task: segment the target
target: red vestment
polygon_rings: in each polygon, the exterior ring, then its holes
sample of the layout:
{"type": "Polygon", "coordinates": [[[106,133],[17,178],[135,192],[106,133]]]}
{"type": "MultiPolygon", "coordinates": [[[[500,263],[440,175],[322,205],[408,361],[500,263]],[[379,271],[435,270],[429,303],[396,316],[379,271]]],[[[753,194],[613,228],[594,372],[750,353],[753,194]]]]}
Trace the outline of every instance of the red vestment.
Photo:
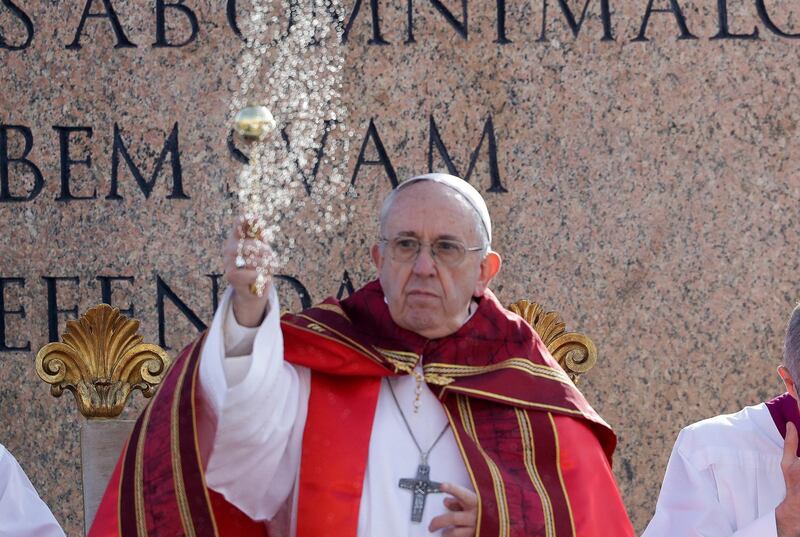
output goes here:
{"type": "MultiPolygon", "coordinates": [[[[539,337],[524,320],[504,309],[489,290],[481,298],[475,314],[455,334],[431,341],[392,322],[379,282],[372,282],[342,302],[330,299],[307,311],[282,317],[285,360],[312,369],[308,413],[303,440],[300,472],[297,537],[355,537],[372,424],[382,376],[409,373],[420,359],[426,380],[444,407],[479,500],[477,537],[628,537],[634,534],[609,467],[616,437],[550,355],[539,337]]],[[[196,435],[196,386],[201,344],[197,341],[179,356],[157,394],[137,423],[101,505],[89,537],[194,535],[201,536],[264,535],[264,526],[253,522],[205,486],[196,435]]]]}

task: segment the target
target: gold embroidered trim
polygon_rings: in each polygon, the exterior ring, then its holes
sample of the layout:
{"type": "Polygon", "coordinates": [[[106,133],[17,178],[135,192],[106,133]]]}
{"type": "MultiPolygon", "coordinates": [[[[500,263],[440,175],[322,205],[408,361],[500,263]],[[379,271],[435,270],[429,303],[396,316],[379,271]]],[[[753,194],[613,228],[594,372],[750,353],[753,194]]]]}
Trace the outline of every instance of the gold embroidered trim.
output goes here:
{"type": "MultiPolygon", "coordinates": [[[[200,366],[200,359],[198,359],[194,370],[192,374],[191,397],[192,418],[193,430],[193,437],[196,456],[202,484],[203,484],[203,491],[208,510],[211,514],[211,518],[213,529],[213,536],[218,537],[219,533],[214,512],[209,495],[205,475],[204,468],[200,456],[199,441],[197,431],[196,400],[196,391],[197,381],[199,374],[200,366]]],[[[204,335],[203,342],[206,339],[204,335]]]]}
{"type": "Polygon", "coordinates": [[[378,352],[386,358],[409,364],[414,365],[419,361],[419,355],[410,352],[391,350],[385,349],[378,347],[374,347],[378,352]]]}
{"type": "MultiPolygon", "coordinates": [[[[443,405],[446,414],[455,438],[471,480],[473,487],[478,499],[477,508],[476,531],[474,537],[480,537],[480,531],[482,516],[482,506],[481,495],[479,487],[466,453],[457,427],[455,427],[455,421],[447,405],[443,405]]],[[[461,420],[461,424],[466,432],[468,426],[464,423],[463,416],[460,416],[461,420]]],[[[456,395],[456,399],[464,396],[456,395]]]]}
{"type": "Polygon", "coordinates": [[[426,383],[441,386],[446,386],[454,382],[456,379],[442,375],[440,375],[433,373],[425,373],[424,376],[426,383]]]}
{"type": "Polygon", "coordinates": [[[420,358],[417,354],[409,352],[389,350],[376,347],[375,348],[383,357],[387,361],[395,367],[395,372],[403,372],[411,374],[429,384],[440,386],[445,386],[455,381],[454,378],[439,374],[428,370],[428,366],[423,366],[423,375],[416,374],[414,369],[420,358]]]}
{"type": "Polygon", "coordinates": [[[171,411],[170,436],[171,460],[173,472],[173,480],[176,491],[176,497],[178,505],[181,522],[187,537],[195,537],[196,534],[192,519],[184,484],[181,465],[179,430],[179,407],[184,378],[192,361],[187,358],[187,362],[180,374],[173,396],[171,411]]]}
{"type": "MultiPolygon", "coordinates": [[[[380,357],[371,352],[363,346],[330,327],[314,319],[303,314],[299,314],[297,316],[306,319],[312,323],[322,327],[330,332],[339,336],[339,338],[335,338],[322,334],[315,334],[319,336],[344,345],[365,355],[377,363],[383,365],[380,357]]],[[[287,323],[296,328],[307,330],[307,328],[295,324],[287,323]]]]}
{"type": "Polygon", "coordinates": [[[148,534],[144,507],[143,480],[143,456],[145,439],[152,409],[162,392],[158,391],[155,397],[147,407],[143,419],[136,448],[135,457],[134,480],[134,495],[135,513],[138,537],[147,537],[148,534]]]}
{"type": "Polygon", "coordinates": [[[316,323],[308,323],[307,328],[319,333],[321,333],[325,331],[323,327],[316,323]]]}
{"type": "Polygon", "coordinates": [[[315,306],[313,308],[329,311],[334,313],[342,317],[349,322],[351,322],[348,316],[340,306],[332,304],[322,303],[315,306]]]}
{"type": "Polygon", "coordinates": [[[499,469],[495,463],[485,451],[479,441],[476,430],[470,404],[468,398],[459,396],[458,400],[459,410],[462,415],[462,420],[468,425],[465,429],[472,439],[485,461],[492,477],[494,491],[498,506],[499,524],[499,530],[498,537],[508,537],[510,529],[508,509],[504,483],[499,469]]]}
{"type": "Polygon", "coordinates": [[[439,375],[445,378],[452,377],[462,377],[483,374],[504,369],[514,369],[522,371],[531,375],[572,385],[573,384],[568,375],[563,370],[532,363],[531,361],[523,358],[512,358],[498,363],[484,366],[477,366],[459,365],[439,363],[432,363],[424,365],[423,369],[427,373],[439,375]]]}
{"type": "Polygon", "coordinates": [[[480,390],[458,386],[446,386],[442,389],[442,393],[439,399],[443,399],[445,390],[475,395],[494,400],[502,401],[510,404],[527,408],[532,408],[550,410],[555,410],[561,412],[583,417],[584,415],[581,411],[549,404],[536,403],[480,390]]]}
{"type": "Polygon", "coordinates": [[[555,524],[553,512],[552,503],[537,469],[535,459],[535,444],[532,425],[526,411],[515,407],[515,411],[520,429],[525,466],[532,483],[540,498],[544,517],[546,537],[555,537],[555,524]]]}
{"type": "Polygon", "coordinates": [[[572,509],[568,494],[563,477],[560,464],[560,446],[558,432],[552,414],[548,412],[548,417],[552,428],[555,441],[556,459],[556,466],[560,483],[563,491],[568,510],[570,522],[572,530],[572,537],[576,537],[576,532],[572,509]]]}
{"type": "Polygon", "coordinates": [[[394,367],[396,372],[403,372],[411,374],[414,374],[414,368],[419,360],[419,356],[413,353],[383,349],[378,347],[374,347],[387,362],[391,363],[394,367]]]}

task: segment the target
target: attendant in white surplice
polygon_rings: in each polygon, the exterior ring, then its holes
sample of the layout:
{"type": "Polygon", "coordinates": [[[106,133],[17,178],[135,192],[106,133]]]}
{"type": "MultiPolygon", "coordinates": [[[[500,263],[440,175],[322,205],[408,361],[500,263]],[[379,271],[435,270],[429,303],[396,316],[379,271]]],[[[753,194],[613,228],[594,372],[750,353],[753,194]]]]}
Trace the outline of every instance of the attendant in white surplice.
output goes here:
{"type": "Polygon", "coordinates": [[[6,450],[4,446],[0,444],[0,537],[64,537],[64,533],[45,503],[41,499],[35,489],[14,457],[6,450]]]}
{"type": "Polygon", "coordinates": [[[679,435],[671,455],[654,516],[642,537],[800,537],[800,459],[798,455],[798,429],[800,422],[796,379],[800,379],[800,305],[793,311],[786,330],[783,365],[778,370],[788,392],[766,403],[748,407],[734,414],[717,416],[686,427],[679,435]]]}

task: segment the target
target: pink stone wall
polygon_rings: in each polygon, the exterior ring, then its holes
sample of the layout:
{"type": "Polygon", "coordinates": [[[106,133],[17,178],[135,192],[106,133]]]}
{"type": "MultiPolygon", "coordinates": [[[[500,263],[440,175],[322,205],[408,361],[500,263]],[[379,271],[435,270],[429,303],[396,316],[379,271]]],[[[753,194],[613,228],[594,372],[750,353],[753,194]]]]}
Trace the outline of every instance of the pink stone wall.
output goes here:
{"type": "MultiPolygon", "coordinates": [[[[406,2],[363,1],[344,47],[347,62],[345,93],[354,135],[347,177],[353,177],[362,142],[366,161],[379,161],[378,138],[389,160],[361,166],[355,176],[355,215],[345,235],[300,243],[300,255],[283,270],[305,286],[313,302],[339,291],[345,269],[356,286],[373,278],[366,248],[376,236],[375,213],[392,180],[427,171],[431,147],[431,169],[447,170],[441,146],[458,172],[465,174],[481,139],[470,181],[484,191],[495,225],[495,247],[504,257],[504,269],[493,288],[506,303],[525,297],[541,302],[596,341],[602,360],[581,385],[588,398],[620,434],[615,470],[635,527],[641,532],[651,516],[672,442],[682,427],[704,417],[758,402],[781,392],[777,374],[784,321],[797,299],[799,178],[797,66],[800,48],[800,10],[789,0],[748,1],[675,1],[681,12],[647,12],[647,0],[609,0],[606,31],[600,1],[591,0],[578,31],[582,2],[567,0],[577,37],[557,0],[531,0],[470,0],[465,23],[458,0],[438,2],[454,15],[451,25],[432,0],[413,1],[415,42],[408,43],[406,2]],[[720,5],[726,7],[728,34],[758,33],[758,39],[720,39],[720,5]],[[380,46],[371,25],[373,3],[380,8],[380,46]],[[497,23],[500,4],[505,10],[504,26],[497,23]]],[[[102,300],[102,276],[126,278],[107,280],[114,306],[133,309],[147,340],[178,349],[211,319],[220,246],[235,206],[236,163],[226,147],[228,105],[239,84],[233,71],[242,46],[229,25],[225,2],[185,0],[197,19],[198,36],[182,48],[158,48],[154,1],[112,1],[123,33],[136,48],[120,48],[109,18],[88,18],[76,49],[71,47],[87,3],[92,13],[104,13],[102,1],[0,2],[0,178],[8,176],[0,196],[0,276],[3,280],[0,364],[0,441],[15,454],[70,536],[82,532],[79,474],[79,421],[71,396],[53,400],[33,369],[35,351],[47,342],[51,320],[60,333],[67,318],[102,300]],[[147,198],[121,157],[112,197],[114,125],[146,182],[167,139],[174,136],[147,198]],[[41,172],[40,185],[28,161],[41,172]]],[[[180,43],[191,35],[187,16],[173,8],[167,10],[167,38],[180,43]]],[[[299,308],[302,302],[289,282],[280,283],[286,307],[299,308]]],[[[250,2],[230,2],[244,18],[250,2]]],[[[652,9],[669,9],[670,1],[655,0],[652,9]]],[[[348,14],[357,2],[345,0],[348,14]]],[[[138,395],[132,413],[143,406],[138,395]]]]}

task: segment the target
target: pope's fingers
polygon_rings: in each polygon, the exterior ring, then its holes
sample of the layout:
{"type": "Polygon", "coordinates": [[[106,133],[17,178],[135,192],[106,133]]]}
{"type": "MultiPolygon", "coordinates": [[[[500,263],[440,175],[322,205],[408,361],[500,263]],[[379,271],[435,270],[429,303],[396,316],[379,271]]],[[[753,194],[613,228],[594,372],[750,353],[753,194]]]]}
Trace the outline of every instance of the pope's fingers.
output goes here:
{"type": "Polygon", "coordinates": [[[236,241],[226,244],[223,249],[223,257],[226,267],[231,264],[238,268],[244,268],[245,266],[254,267],[262,264],[264,260],[269,258],[271,251],[268,245],[259,240],[250,239],[246,239],[240,242],[236,241]]]}
{"type": "Polygon", "coordinates": [[[442,492],[450,494],[456,498],[461,504],[464,509],[469,509],[476,506],[478,502],[477,495],[472,491],[460,486],[450,483],[442,483],[440,489],[442,492]]]}
{"type": "MultiPolygon", "coordinates": [[[[259,272],[255,269],[249,268],[229,271],[225,273],[225,279],[233,288],[236,292],[247,298],[252,298],[248,295],[254,294],[252,290],[259,280],[259,272]]],[[[263,281],[262,291],[268,288],[271,282],[271,277],[267,276],[263,281]]]]}
{"type": "Polygon", "coordinates": [[[443,502],[446,508],[451,511],[459,511],[464,510],[463,506],[460,501],[454,498],[450,497],[446,497],[443,502]]]}
{"type": "Polygon", "coordinates": [[[238,239],[244,238],[261,240],[263,237],[263,231],[259,222],[244,216],[240,216],[237,221],[234,227],[234,236],[238,239]]]}
{"type": "Polygon", "coordinates": [[[474,527],[459,527],[455,528],[451,528],[446,530],[442,533],[442,537],[474,537],[476,531],[474,527]]]}
{"type": "Polygon", "coordinates": [[[476,515],[474,511],[451,511],[451,512],[438,516],[432,519],[428,529],[432,533],[444,528],[453,527],[463,527],[474,528],[476,523],[476,515]]]}
{"type": "Polygon", "coordinates": [[[235,305],[245,305],[250,312],[250,305],[254,305],[261,312],[263,305],[269,303],[269,290],[273,284],[270,278],[262,281],[260,285],[258,278],[250,278],[247,280],[239,280],[229,281],[230,286],[233,290],[232,298],[235,305]]]}
{"type": "Polygon", "coordinates": [[[231,228],[228,237],[229,240],[238,240],[244,237],[244,227],[246,224],[246,218],[243,216],[238,216],[235,220],[231,228]]]}
{"type": "Polygon", "coordinates": [[[476,516],[474,512],[458,511],[460,512],[452,512],[433,518],[429,526],[429,531],[432,533],[445,528],[470,528],[474,529],[476,525],[476,516]]]}
{"type": "Polygon", "coordinates": [[[230,236],[223,245],[223,253],[237,252],[241,247],[242,249],[247,248],[253,250],[268,252],[270,249],[268,244],[264,240],[253,238],[241,238],[237,239],[230,236]]]}
{"type": "Polygon", "coordinates": [[[257,269],[244,267],[246,268],[227,270],[225,273],[225,278],[235,289],[246,289],[251,283],[255,283],[258,278],[258,273],[257,269]]]}

